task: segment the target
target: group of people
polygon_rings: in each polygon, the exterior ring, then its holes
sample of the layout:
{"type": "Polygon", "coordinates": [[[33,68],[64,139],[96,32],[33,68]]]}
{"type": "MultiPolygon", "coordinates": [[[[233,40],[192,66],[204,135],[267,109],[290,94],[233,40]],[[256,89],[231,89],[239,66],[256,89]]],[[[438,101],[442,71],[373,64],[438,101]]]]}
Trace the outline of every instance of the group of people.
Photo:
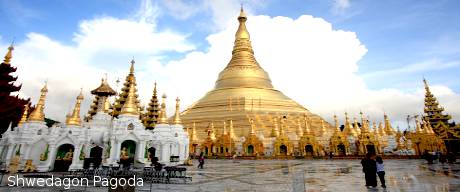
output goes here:
{"type": "Polygon", "coordinates": [[[383,160],[381,157],[371,153],[367,153],[364,159],[361,160],[361,162],[365,176],[365,186],[369,188],[372,187],[374,188],[377,187],[377,174],[380,180],[382,188],[386,188],[385,181],[385,174],[383,160]]]}

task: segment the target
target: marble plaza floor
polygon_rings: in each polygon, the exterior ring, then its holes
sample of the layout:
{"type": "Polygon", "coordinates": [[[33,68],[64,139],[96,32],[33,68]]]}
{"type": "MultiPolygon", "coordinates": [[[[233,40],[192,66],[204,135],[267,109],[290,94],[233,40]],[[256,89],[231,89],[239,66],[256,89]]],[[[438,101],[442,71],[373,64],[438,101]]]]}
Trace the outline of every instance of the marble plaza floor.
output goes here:
{"type": "MultiPolygon", "coordinates": [[[[193,181],[188,184],[146,184],[142,187],[138,187],[137,191],[159,191],[229,191],[284,191],[304,191],[313,192],[334,191],[399,191],[403,192],[416,191],[440,192],[447,191],[460,191],[460,164],[446,165],[428,165],[422,160],[385,160],[387,186],[386,190],[379,187],[375,189],[368,189],[364,187],[364,176],[361,170],[360,160],[235,160],[207,160],[204,169],[198,169],[194,166],[188,168],[187,174],[193,177],[193,181]]],[[[10,188],[3,186],[0,191],[64,191],[57,188],[50,189],[40,188],[10,188]]],[[[94,187],[83,189],[74,189],[70,191],[107,191],[107,188],[94,187]]]]}

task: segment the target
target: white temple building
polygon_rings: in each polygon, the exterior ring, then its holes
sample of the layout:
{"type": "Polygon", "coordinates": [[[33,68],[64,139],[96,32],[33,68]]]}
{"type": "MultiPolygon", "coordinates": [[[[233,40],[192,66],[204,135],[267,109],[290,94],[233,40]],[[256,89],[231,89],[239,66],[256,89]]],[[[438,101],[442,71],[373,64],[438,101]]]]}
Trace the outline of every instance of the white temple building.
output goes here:
{"type": "Polygon", "coordinates": [[[152,157],[157,157],[159,162],[168,166],[182,164],[188,158],[189,138],[181,123],[179,112],[179,99],[176,99],[176,113],[170,126],[166,117],[165,94],[161,106],[158,110],[158,121],[153,130],[146,129],[141,114],[134,81],[128,81],[133,78],[133,61],[130,74],[127,78],[126,86],[117,101],[124,97],[121,108],[117,117],[112,114],[117,106],[113,106],[112,113],[108,110],[110,106],[107,101],[108,97],[116,94],[104,79],[99,87],[91,92],[96,96],[95,103],[96,113],[87,121],[83,122],[80,117],[80,106],[83,99],[83,93],[79,94],[72,114],[67,115],[65,124],[58,123],[49,128],[45,123],[44,112],[46,95],[48,91],[47,84],[42,88],[40,98],[35,108],[29,115],[27,107],[18,126],[7,130],[0,140],[0,159],[3,164],[11,173],[21,169],[25,172],[36,170],[40,172],[55,171],[65,171],[92,167],[107,166],[132,165],[136,167],[150,166],[152,157]]]}

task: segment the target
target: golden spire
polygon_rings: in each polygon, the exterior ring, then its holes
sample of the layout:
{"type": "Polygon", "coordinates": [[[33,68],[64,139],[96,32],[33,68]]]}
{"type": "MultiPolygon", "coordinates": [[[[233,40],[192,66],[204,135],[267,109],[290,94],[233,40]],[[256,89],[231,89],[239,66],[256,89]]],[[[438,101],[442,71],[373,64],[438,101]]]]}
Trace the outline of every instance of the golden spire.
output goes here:
{"type": "Polygon", "coordinates": [[[39,121],[43,122],[45,117],[44,110],[46,95],[48,91],[47,87],[47,83],[46,82],[44,86],[41,90],[41,94],[38,102],[34,109],[31,113],[28,120],[31,121],[39,121]]]}
{"type": "Polygon", "coordinates": [[[175,112],[174,121],[173,119],[174,124],[181,124],[180,113],[180,106],[179,108],[180,100],[178,96],[176,99],[176,108],[175,112]]]}
{"type": "Polygon", "coordinates": [[[325,127],[324,121],[325,120],[321,119],[321,131],[322,135],[326,134],[327,132],[326,125],[325,127]]]}
{"type": "Polygon", "coordinates": [[[352,126],[349,120],[348,114],[347,112],[343,113],[345,114],[345,121],[343,133],[344,131],[345,135],[353,135],[352,131],[353,132],[352,126]]]}
{"type": "Polygon", "coordinates": [[[367,133],[368,131],[369,133],[369,127],[367,119],[365,118],[363,113],[364,112],[360,111],[361,121],[361,132],[367,133]]]}
{"type": "Polygon", "coordinates": [[[193,124],[191,138],[191,143],[193,141],[197,141],[198,139],[197,138],[196,129],[196,125],[194,121],[193,124]]]}
{"type": "Polygon", "coordinates": [[[167,98],[166,94],[163,94],[162,99],[161,109],[160,109],[161,111],[159,113],[159,117],[158,124],[168,124],[166,114],[166,98],[167,98]]]}
{"type": "Polygon", "coordinates": [[[136,96],[135,89],[133,84],[130,84],[128,93],[126,101],[123,106],[120,114],[139,115],[139,108],[136,101],[136,96]]]}
{"type": "Polygon", "coordinates": [[[341,132],[338,121],[337,117],[334,113],[333,119],[334,117],[335,127],[335,131],[339,133],[340,132],[341,132]]]}
{"type": "Polygon", "coordinates": [[[305,131],[304,135],[311,135],[312,133],[311,129],[310,128],[311,119],[305,114],[304,117],[305,127],[305,131]]]}
{"type": "Polygon", "coordinates": [[[415,121],[416,123],[416,133],[422,133],[421,126],[419,121],[416,117],[415,121]]]}
{"type": "Polygon", "coordinates": [[[215,134],[215,129],[214,124],[215,123],[211,122],[210,127],[210,136],[212,140],[215,140],[216,139],[215,134]]]}
{"type": "Polygon", "coordinates": [[[229,133],[230,137],[231,138],[236,140],[237,139],[235,133],[234,132],[233,121],[234,120],[230,119],[230,123],[229,128],[230,129],[229,133]]]}
{"type": "Polygon", "coordinates": [[[9,65],[12,57],[12,51],[14,50],[13,43],[8,47],[8,51],[4,57],[4,62],[2,63],[7,64],[9,65]]]}
{"type": "Polygon", "coordinates": [[[24,123],[27,121],[28,111],[29,111],[29,107],[27,104],[25,106],[24,104],[24,108],[22,116],[18,124],[18,128],[19,127],[24,123]]]}
{"type": "Polygon", "coordinates": [[[226,121],[223,121],[223,131],[222,135],[227,135],[226,126],[226,121]]]}
{"type": "Polygon", "coordinates": [[[130,63],[131,63],[130,68],[130,74],[134,74],[134,65],[135,63],[134,58],[133,58],[130,63]]]}
{"type": "Polygon", "coordinates": [[[239,26],[239,27],[235,35],[235,39],[250,39],[250,37],[249,33],[246,28],[245,23],[247,20],[246,14],[245,13],[243,9],[243,7],[241,7],[240,11],[240,15],[238,16],[239,26]]]}
{"type": "Polygon", "coordinates": [[[356,136],[361,134],[361,130],[360,130],[357,119],[354,117],[354,123],[353,128],[356,134],[357,135],[353,135],[356,136]]]}
{"type": "Polygon", "coordinates": [[[385,122],[384,128],[386,129],[384,129],[387,135],[394,135],[394,131],[391,125],[391,123],[386,113],[384,113],[384,124],[385,122]]]}
{"type": "Polygon", "coordinates": [[[434,130],[433,130],[431,125],[427,120],[426,122],[427,126],[428,130],[427,128],[429,134],[435,134],[434,130]]]}
{"type": "Polygon", "coordinates": [[[238,15],[239,26],[237,31],[235,34],[235,38],[234,45],[232,53],[232,57],[226,68],[222,71],[220,73],[215,85],[215,89],[231,88],[240,87],[246,87],[266,89],[273,89],[270,78],[266,72],[262,69],[258,63],[255,58],[250,39],[250,36],[245,24],[247,17],[242,8],[239,17],[238,15]]]}
{"type": "Polygon", "coordinates": [[[381,136],[385,136],[386,134],[386,133],[383,126],[382,122],[379,122],[378,129],[380,137],[381,136]]]}
{"type": "Polygon", "coordinates": [[[277,117],[273,118],[273,123],[274,123],[273,127],[271,131],[271,135],[269,136],[274,137],[278,137],[279,135],[279,130],[277,121],[277,117]]]}
{"type": "Polygon", "coordinates": [[[298,137],[301,137],[302,136],[304,131],[302,129],[300,118],[297,118],[297,128],[296,133],[298,137]]]}
{"type": "Polygon", "coordinates": [[[253,135],[255,134],[255,127],[254,120],[252,119],[249,120],[250,122],[251,127],[250,134],[253,135]]]}
{"type": "Polygon", "coordinates": [[[82,89],[81,90],[79,95],[78,95],[76,99],[77,99],[75,106],[71,115],[69,114],[67,117],[66,121],[66,125],[72,125],[79,126],[81,125],[80,110],[81,103],[84,98],[83,96],[82,89]]]}

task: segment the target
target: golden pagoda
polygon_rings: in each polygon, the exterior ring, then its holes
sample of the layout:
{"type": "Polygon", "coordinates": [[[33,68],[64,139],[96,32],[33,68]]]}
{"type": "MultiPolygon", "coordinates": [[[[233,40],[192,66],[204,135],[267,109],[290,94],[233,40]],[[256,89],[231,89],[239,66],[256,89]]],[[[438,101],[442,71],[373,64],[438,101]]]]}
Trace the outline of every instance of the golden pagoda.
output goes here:
{"type": "Polygon", "coordinates": [[[99,111],[106,113],[109,113],[110,105],[109,100],[108,102],[108,97],[115,95],[116,93],[109,85],[107,81],[107,78],[102,78],[100,86],[90,92],[95,96],[95,97],[86,116],[86,121],[90,120],[95,114],[99,111]]]}
{"type": "MultiPolygon", "coordinates": [[[[186,124],[196,123],[197,135],[200,140],[204,141],[206,137],[206,129],[210,122],[221,122],[225,120],[231,119],[233,124],[234,132],[236,137],[247,137],[250,133],[251,126],[249,119],[254,119],[254,125],[264,137],[277,136],[278,132],[273,116],[282,116],[286,127],[285,133],[295,133],[298,126],[297,118],[306,114],[311,118],[311,128],[314,133],[321,128],[321,124],[322,118],[314,114],[273,87],[268,74],[260,65],[255,58],[246,24],[247,17],[242,8],[238,17],[239,27],[235,35],[234,45],[230,62],[219,74],[213,90],[209,91],[206,95],[182,112],[182,121],[186,124]]],[[[325,123],[325,128],[332,129],[331,124],[325,123]]]]}
{"type": "MultiPolygon", "coordinates": [[[[244,143],[243,144],[244,155],[249,156],[254,156],[263,155],[264,153],[264,147],[262,142],[257,136],[255,132],[255,126],[254,121],[253,119],[249,119],[250,124],[251,126],[251,130],[249,134],[248,134],[244,143]]],[[[276,147],[276,142],[275,145],[276,147]]]]}
{"type": "Polygon", "coordinates": [[[444,141],[448,151],[451,152],[456,152],[456,153],[460,152],[460,125],[455,125],[455,123],[449,123],[451,116],[442,112],[444,112],[444,108],[440,106],[435,96],[431,92],[426,79],[423,79],[425,89],[425,93],[424,112],[423,120],[430,123],[431,128],[433,129],[434,133],[444,141]]]}
{"type": "Polygon", "coordinates": [[[350,153],[350,144],[347,138],[340,129],[336,114],[335,116],[334,114],[335,128],[334,132],[332,135],[330,139],[330,150],[336,154],[337,155],[346,155],[350,153]]]}
{"type": "Polygon", "coordinates": [[[155,126],[156,125],[159,114],[159,104],[157,94],[157,84],[155,81],[154,86],[152,97],[149,104],[148,105],[147,112],[144,116],[143,122],[146,129],[153,129],[155,126]]]}
{"type": "Polygon", "coordinates": [[[48,91],[46,82],[44,86],[41,90],[41,94],[38,102],[34,109],[30,114],[28,120],[29,121],[44,122],[45,116],[44,111],[46,95],[48,91]]]}
{"type": "MultiPolygon", "coordinates": [[[[134,92],[137,93],[136,84],[136,78],[134,74],[134,66],[135,62],[133,58],[130,63],[131,63],[130,70],[129,74],[126,77],[124,85],[122,89],[121,88],[121,93],[119,93],[117,98],[114,103],[112,112],[112,116],[116,117],[120,114],[124,104],[128,98],[128,93],[131,86],[132,85],[134,89],[134,92]]],[[[134,95],[135,102],[138,107],[140,102],[138,99],[138,93],[134,95]]]]}
{"type": "Polygon", "coordinates": [[[318,156],[320,155],[321,145],[317,142],[316,137],[310,128],[310,120],[309,118],[306,114],[304,117],[304,121],[305,127],[304,132],[299,141],[299,148],[303,156],[318,156]]]}
{"type": "Polygon", "coordinates": [[[380,147],[379,148],[378,138],[377,138],[375,133],[376,125],[374,125],[375,128],[373,133],[370,129],[368,120],[364,118],[364,116],[362,112],[360,112],[361,118],[361,132],[359,136],[358,137],[357,146],[358,144],[358,154],[360,155],[364,155],[367,153],[372,153],[376,154],[380,152],[381,151],[378,151],[380,147]]]}
{"type": "Polygon", "coordinates": [[[79,95],[77,96],[77,100],[74,108],[72,113],[67,115],[66,120],[66,125],[68,126],[72,125],[75,126],[81,126],[80,109],[81,103],[84,98],[83,95],[82,90],[81,90],[79,95]]]}

